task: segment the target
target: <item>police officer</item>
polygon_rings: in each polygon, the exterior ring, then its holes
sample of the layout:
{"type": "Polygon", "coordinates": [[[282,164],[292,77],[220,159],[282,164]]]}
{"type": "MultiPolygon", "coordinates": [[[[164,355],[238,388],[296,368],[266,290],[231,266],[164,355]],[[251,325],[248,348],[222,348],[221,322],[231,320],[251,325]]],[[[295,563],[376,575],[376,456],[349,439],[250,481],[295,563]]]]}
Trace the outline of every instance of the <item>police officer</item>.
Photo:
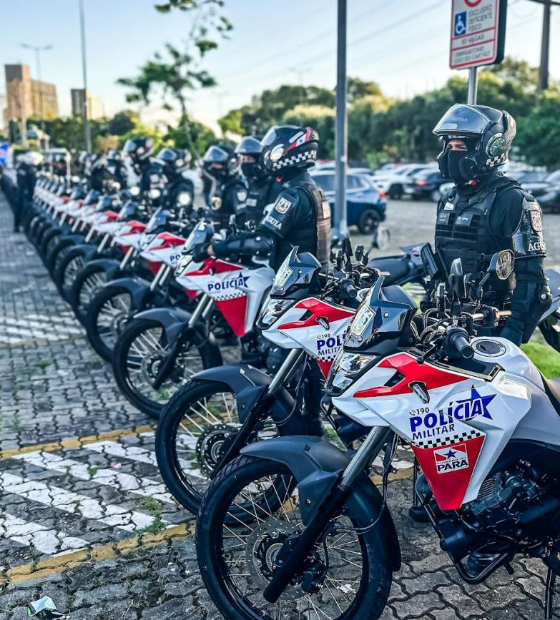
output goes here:
{"type": "Polygon", "coordinates": [[[18,232],[26,210],[32,202],[37,173],[37,168],[43,160],[43,156],[39,153],[31,151],[18,156],[17,161],[16,177],[18,190],[17,199],[13,206],[14,228],[14,232],[18,232]]]}
{"type": "Polygon", "coordinates": [[[543,261],[546,254],[541,210],[537,201],[520,187],[517,182],[503,175],[498,168],[507,161],[516,130],[515,120],[506,112],[479,105],[454,105],[443,117],[433,131],[443,141],[443,149],[437,159],[442,175],[453,180],[455,187],[438,205],[435,239],[435,246],[448,271],[454,259],[461,258],[464,273],[482,274],[487,270],[491,256],[496,252],[507,249],[512,250],[515,256],[514,276],[504,283],[491,282],[484,299],[490,304],[511,309],[512,314],[499,334],[517,344],[528,341],[544,311],[550,306],[551,297],[543,267],[543,261]]]}
{"type": "Polygon", "coordinates": [[[263,139],[260,163],[270,177],[278,178],[283,187],[270,210],[254,232],[235,235],[201,250],[203,254],[221,257],[233,254],[270,256],[270,266],[277,270],[293,246],[299,246],[300,251],[313,253],[322,264],[327,264],[329,259],[331,226],[329,205],[322,191],[306,171],[316,162],[319,137],[314,129],[291,126],[278,126],[270,129],[263,139]]]}
{"type": "Polygon", "coordinates": [[[247,197],[245,205],[240,207],[244,212],[245,228],[254,229],[263,218],[265,208],[274,204],[279,194],[283,190],[283,186],[275,175],[270,175],[267,170],[262,164],[261,159],[262,146],[260,140],[252,136],[245,136],[234,150],[239,158],[241,171],[247,182],[247,197]]]}
{"type": "Polygon", "coordinates": [[[233,215],[238,226],[243,224],[243,210],[247,197],[247,189],[240,176],[237,157],[233,149],[226,145],[214,145],[209,147],[203,158],[202,165],[202,175],[211,184],[209,192],[210,217],[218,229],[228,229],[233,215]]]}
{"type": "Polygon", "coordinates": [[[153,139],[141,137],[128,139],[123,148],[123,154],[129,157],[133,165],[134,171],[140,178],[139,188],[142,193],[146,192],[150,189],[155,187],[159,188],[162,184],[162,171],[161,166],[155,163],[151,159],[154,150],[153,143],[153,139]]]}
{"type": "Polygon", "coordinates": [[[177,209],[181,212],[180,217],[185,217],[190,215],[193,207],[194,191],[194,187],[192,181],[183,174],[189,169],[192,158],[190,152],[183,149],[166,147],[159,152],[155,160],[158,163],[162,166],[164,174],[168,182],[163,189],[163,207],[177,209]]]}

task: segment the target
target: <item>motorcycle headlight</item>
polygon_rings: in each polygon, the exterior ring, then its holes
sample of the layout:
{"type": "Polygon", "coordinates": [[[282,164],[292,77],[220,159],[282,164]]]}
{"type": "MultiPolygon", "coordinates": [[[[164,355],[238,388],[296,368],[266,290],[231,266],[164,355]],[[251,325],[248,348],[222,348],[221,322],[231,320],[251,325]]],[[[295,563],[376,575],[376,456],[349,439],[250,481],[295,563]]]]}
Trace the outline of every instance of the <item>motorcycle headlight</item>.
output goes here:
{"type": "Polygon", "coordinates": [[[259,323],[262,328],[266,328],[271,326],[294,302],[294,300],[280,299],[271,299],[269,298],[263,306],[259,319],[259,323]]]}
{"type": "Polygon", "coordinates": [[[342,351],[335,360],[331,369],[330,373],[328,389],[333,388],[337,391],[341,391],[345,389],[350,385],[376,360],[375,356],[351,353],[342,351]]]}
{"type": "Polygon", "coordinates": [[[280,268],[275,277],[272,285],[276,288],[283,289],[285,284],[293,273],[293,270],[288,264],[284,263],[280,268]]]}

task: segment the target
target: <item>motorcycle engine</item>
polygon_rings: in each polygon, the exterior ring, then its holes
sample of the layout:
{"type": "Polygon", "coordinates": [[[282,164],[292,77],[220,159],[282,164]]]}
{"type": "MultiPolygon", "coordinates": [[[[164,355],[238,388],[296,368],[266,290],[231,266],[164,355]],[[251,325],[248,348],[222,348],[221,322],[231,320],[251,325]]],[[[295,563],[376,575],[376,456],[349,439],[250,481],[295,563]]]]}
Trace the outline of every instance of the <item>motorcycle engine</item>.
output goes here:
{"type": "Polygon", "coordinates": [[[441,539],[441,546],[456,560],[460,560],[472,551],[482,549],[495,553],[509,546],[506,539],[493,538],[490,533],[511,538],[511,544],[533,543],[544,539],[548,533],[557,532],[560,527],[560,501],[557,479],[537,469],[528,463],[521,462],[517,465],[496,473],[484,481],[477,499],[464,505],[456,514],[456,519],[440,512],[437,524],[441,539]],[[485,533],[487,537],[487,545],[484,544],[485,533]]]}

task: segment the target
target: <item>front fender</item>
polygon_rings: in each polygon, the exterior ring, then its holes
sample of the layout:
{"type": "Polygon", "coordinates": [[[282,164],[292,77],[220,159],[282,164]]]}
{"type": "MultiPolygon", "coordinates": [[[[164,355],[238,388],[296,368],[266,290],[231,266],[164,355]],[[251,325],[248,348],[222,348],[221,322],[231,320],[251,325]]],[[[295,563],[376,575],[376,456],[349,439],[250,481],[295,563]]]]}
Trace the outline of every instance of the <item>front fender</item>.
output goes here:
{"type": "Polygon", "coordinates": [[[73,252],[81,254],[86,261],[89,261],[96,254],[98,246],[86,243],[82,243],[75,246],[74,245],[73,252]]]}
{"type": "Polygon", "coordinates": [[[120,271],[120,261],[115,259],[105,258],[92,259],[88,264],[94,266],[99,266],[106,274],[108,280],[112,280],[120,271]]]}
{"type": "MultiPolygon", "coordinates": [[[[236,396],[238,407],[238,414],[241,424],[245,421],[247,415],[260,396],[272,381],[272,377],[258,369],[246,364],[225,366],[207,369],[193,375],[192,381],[198,381],[219,382],[231,390],[236,396]]],[[[270,412],[272,418],[278,426],[287,421],[293,411],[295,402],[288,390],[282,388],[278,393],[270,412]]]]}
{"type": "MultiPolygon", "coordinates": [[[[350,462],[352,457],[324,439],[311,436],[292,436],[275,438],[251,444],[240,451],[244,455],[275,461],[286,465],[297,481],[300,498],[300,507],[303,523],[307,525],[316,512],[322,505],[344,470],[350,462]]],[[[352,513],[365,521],[373,521],[378,517],[382,502],[382,497],[374,484],[364,472],[356,480],[352,487],[350,495],[346,502],[352,513]]],[[[399,570],[401,563],[401,555],[400,546],[395,526],[387,505],[376,528],[382,528],[381,538],[389,561],[393,570],[399,570]]]]}
{"type": "Polygon", "coordinates": [[[150,282],[140,277],[123,277],[111,281],[105,284],[104,288],[124,288],[131,294],[131,313],[134,313],[145,308],[145,303],[150,291],[150,282]]]}

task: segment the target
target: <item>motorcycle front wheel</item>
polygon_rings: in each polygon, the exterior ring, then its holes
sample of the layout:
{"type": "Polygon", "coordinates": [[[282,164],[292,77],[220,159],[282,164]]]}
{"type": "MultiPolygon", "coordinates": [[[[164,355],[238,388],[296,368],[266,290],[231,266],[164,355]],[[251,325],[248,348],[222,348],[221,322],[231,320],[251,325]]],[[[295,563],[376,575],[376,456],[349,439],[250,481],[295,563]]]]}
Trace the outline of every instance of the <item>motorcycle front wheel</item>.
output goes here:
{"type": "Polygon", "coordinates": [[[132,303],[132,297],[128,288],[112,285],[108,287],[102,287],[91,300],[88,306],[85,321],[86,332],[90,343],[98,355],[108,362],[112,360],[113,351],[119,335],[124,328],[128,320],[132,303]]]}
{"type": "Polygon", "coordinates": [[[77,275],[85,265],[85,259],[83,254],[80,249],[73,248],[66,252],[53,275],[53,280],[59,292],[65,301],[69,301],[69,293],[77,275]]]}
{"type": "Polygon", "coordinates": [[[91,301],[104,285],[107,281],[107,276],[106,272],[101,266],[94,264],[86,264],[76,275],[76,277],[68,294],[68,300],[73,310],[76,317],[81,324],[85,326],[88,307],[91,301]]]}
{"type": "Polygon", "coordinates": [[[160,387],[156,389],[153,385],[161,365],[168,357],[173,347],[173,342],[168,342],[165,330],[158,321],[143,319],[133,319],[127,325],[118,338],[113,353],[113,371],[117,385],[127,400],[141,411],[155,418],[160,418],[163,409],[175,392],[196,373],[204,369],[221,365],[221,357],[206,338],[198,347],[192,342],[185,343],[174,360],[172,369],[160,387]]]}
{"type": "MultiPolygon", "coordinates": [[[[210,475],[220,460],[223,452],[241,427],[239,420],[236,394],[227,386],[217,381],[200,381],[193,380],[180,388],[165,407],[160,417],[156,433],[155,450],[161,475],[166,485],[174,497],[193,514],[197,514],[202,498],[210,483],[210,475]]],[[[261,421],[250,438],[251,442],[284,435],[305,434],[305,427],[301,417],[294,415],[277,427],[269,418],[261,421]]]]}
{"type": "Polygon", "coordinates": [[[198,517],[196,538],[197,556],[202,577],[212,599],[224,616],[232,620],[290,620],[294,618],[342,620],[377,620],[381,616],[389,595],[392,573],[385,554],[379,527],[360,535],[354,529],[368,525],[363,517],[356,517],[349,502],[343,515],[333,518],[322,542],[304,562],[302,573],[286,588],[275,604],[264,600],[263,593],[271,579],[279,552],[285,550],[285,542],[303,531],[297,486],[293,477],[286,465],[268,460],[242,456],[231,463],[219,474],[204,497],[198,517]],[[268,502],[271,486],[277,496],[276,501],[268,502]],[[247,514],[244,519],[236,518],[241,509],[247,514]]]}

